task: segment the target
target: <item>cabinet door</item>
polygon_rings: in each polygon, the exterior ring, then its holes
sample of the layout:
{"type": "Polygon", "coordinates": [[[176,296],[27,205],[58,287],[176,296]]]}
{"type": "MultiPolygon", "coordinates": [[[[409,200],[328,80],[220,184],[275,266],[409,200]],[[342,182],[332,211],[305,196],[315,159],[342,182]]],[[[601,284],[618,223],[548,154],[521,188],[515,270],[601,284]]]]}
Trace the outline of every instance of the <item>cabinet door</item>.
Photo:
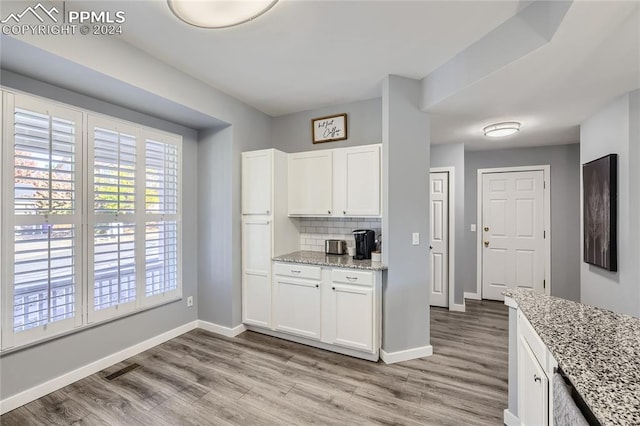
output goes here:
{"type": "Polygon", "coordinates": [[[380,216],[380,146],[360,148],[346,149],[341,155],[345,155],[344,163],[346,168],[345,173],[345,199],[344,208],[342,213],[346,216],[380,216]]]}
{"type": "Polygon", "coordinates": [[[373,289],[368,287],[363,287],[334,283],[332,285],[332,302],[335,321],[334,338],[334,344],[359,350],[373,352],[373,338],[374,334],[373,313],[373,289]]]}
{"type": "Polygon", "coordinates": [[[271,260],[272,256],[271,241],[271,222],[267,220],[248,219],[243,221],[242,228],[242,282],[243,322],[254,325],[265,327],[271,327],[271,260]]]}
{"type": "Polygon", "coordinates": [[[242,154],[242,214],[249,215],[269,215],[272,209],[271,202],[272,197],[273,153],[270,149],[252,152],[246,152],[242,154]]]}
{"type": "Polygon", "coordinates": [[[289,215],[302,215],[325,216],[332,215],[332,153],[329,149],[325,151],[290,154],[288,160],[289,167],[288,186],[288,209],[289,215]]]}
{"type": "Polygon", "coordinates": [[[540,426],[548,424],[548,379],[543,369],[523,336],[518,336],[518,413],[520,420],[522,426],[540,426]]]}
{"type": "Polygon", "coordinates": [[[321,322],[321,302],[320,281],[298,280],[291,278],[276,275],[275,279],[276,287],[276,294],[274,299],[275,313],[275,329],[281,331],[313,339],[320,340],[321,322]]]}

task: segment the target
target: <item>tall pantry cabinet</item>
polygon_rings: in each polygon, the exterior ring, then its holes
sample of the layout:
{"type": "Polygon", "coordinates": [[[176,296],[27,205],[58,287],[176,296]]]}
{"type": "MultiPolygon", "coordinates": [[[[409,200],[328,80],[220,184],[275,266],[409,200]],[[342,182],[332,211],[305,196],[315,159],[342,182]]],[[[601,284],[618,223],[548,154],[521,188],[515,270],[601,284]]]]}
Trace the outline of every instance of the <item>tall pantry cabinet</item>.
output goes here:
{"type": "Polygon", "coordinates": [[[287,191],[275,191],[275,188],[287,188],[287,154],[274,149],[268,149],[242,153],[242,281],[243,303],[243,323],[270,328],[272,324],[271,302],[272,298],[272,257],[299,250],[299,231],[288,215],[287,191]]]}

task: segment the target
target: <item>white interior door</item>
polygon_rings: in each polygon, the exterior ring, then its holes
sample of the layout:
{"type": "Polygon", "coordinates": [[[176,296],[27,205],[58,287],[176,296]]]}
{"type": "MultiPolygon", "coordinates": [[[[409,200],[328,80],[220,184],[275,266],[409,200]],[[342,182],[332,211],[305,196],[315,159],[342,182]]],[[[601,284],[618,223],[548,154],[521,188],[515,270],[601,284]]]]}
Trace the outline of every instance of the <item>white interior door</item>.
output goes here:
{"type": "Polygon", "coordinates": [[[430,305],[444,307],[448,307],[449,272],[449,237],[448,233],[449,225],[449,198],[448,194],[449,190],[448,176],[447,172],[430,173],[430,210],[431,232],[430,254],[431,262],[431,290],[430,305]]]}
{"type": "Polygon", "coordinates": [[[544,188],[544,171],[523,171],[521,172],[484,173],[482,185],[482,228],[478,231],[482,232],[482,295],[483,299],[504,300],[502,292],[507,289],[514,289],[518,287],[532,288],[540,292],[544,292],[544,188]]]}

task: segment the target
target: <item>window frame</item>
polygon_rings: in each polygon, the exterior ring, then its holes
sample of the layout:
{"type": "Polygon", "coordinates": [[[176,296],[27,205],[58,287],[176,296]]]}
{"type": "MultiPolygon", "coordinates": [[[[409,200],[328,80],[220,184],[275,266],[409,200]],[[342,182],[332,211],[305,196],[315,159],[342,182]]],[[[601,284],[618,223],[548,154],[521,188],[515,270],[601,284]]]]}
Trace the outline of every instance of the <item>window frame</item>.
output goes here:
{"type": "Polygon", "coordinates": [[[5,353],[82,330],[98,324],[131,315],[182,299],[183,281],[182,209],[183,189],[183,136],[163,131],[19,91],[0,87],[0,132],[3,142],[0,151],[0,164],[3,170],[0,174],[1,201],[0,222],[0,275],[2,282],[0,289],[0,316],[2,323],[0,330],[0,353],[5,353]],[[15,248],[15,224],[43,219],[34,215],[30,218],[22,218],[15,214],[15,167],[14,163],[15,129],[14,115],[16,106],[36,112],[51,111],[54,118],[71,119],[63,114],[72,114],[75,119],[75,208],[73,222],[65,221],[55,215],[49,215],[48,223],[62,223],[75,225],[74,246],[76,262],[75,309],[74,317],[41,325],[29,330],[14,333],[14,308],[13,304],[15,248]],[[113,218],[108,215],[96,215],[94,211],[93,152],[94,144],[91,124],[103,124],[97,127],[126,129],[125,133],[136,135],[135,213],[113,218]],[[93,312],[94,233],[93,226],[100,219],[126,220],[135,223],[135,235],[136,295],[135,301],[93,312]],[[177,149],[177,214],[147,214],[146,209],[146,166],[145,147],[147,138],[160,142],[174,144],[177,149]],[[152,221],[175,221],[177,237],[176,289],[147,297],[145,276],[146,234],[146,223],[152,221]],[[63,115],[54,113],[61,110],[63,115]]]}

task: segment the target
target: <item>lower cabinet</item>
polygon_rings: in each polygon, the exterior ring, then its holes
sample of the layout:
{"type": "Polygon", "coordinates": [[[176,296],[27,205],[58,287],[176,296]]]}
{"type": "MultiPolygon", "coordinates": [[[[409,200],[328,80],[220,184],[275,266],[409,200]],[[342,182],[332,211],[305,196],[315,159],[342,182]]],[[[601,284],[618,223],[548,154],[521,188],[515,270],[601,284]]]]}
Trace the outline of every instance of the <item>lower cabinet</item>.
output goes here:
{"type": "Polygon", "coordinates": [[[319,340],[321,336],[321,298],[320,281],[298,279],[275,275],[275,295],[274,299],[275,313],[275,330],[286,332],[309,338],[319,340]]]}
{"type": "MultiPolygon", "coordinates": [[[[267,299],[263,299],[263,304],[272,306],[273,317],[270,328],[253,322],[249,325],[257,325],[274,331],[278,337],[288,338],[292,336],[303,338],[302,342],[338,352],[377,361],[381,338],[381,272],[294,264],[279,262],[273,262],[273,297],[271,303],[267,299]]],[[[261,331],[259,327],[254,331],[261,331]]]]}
{"type": "Polygon", "coordinates": [[[519,381],[518,379],[519,416],[521,425],[541,426],[548,424],[548,379],[542,367],[524,337],[520,336],[518,340],[518,355],[519,357],[518,370],[519,381]]]}
{"type": "Polygon", "coordinates": [[[338,345],[360,350],[373,351],[373,342],[374,329],[373,325],[374,317],[373,313],[374,307],[373,288],[332,283],[332,297],[329,302],[334,313],[332,320],[334,328],[334,334],[332,343],[338,345]]]}
{"type": "Polygon", "coordinates": [[[243,220],[242,225],[243,238],[242,243],[242,258],[243,268],[242,272],[243,310],[243,323],[265,327],[271,327],[271,305],[272,289],[271,280],[272,270],[271,255],[272,251],[271,244],[272,224],[270,218],[252,218],[243,220]]]}
{"type": "Polygon", "coordinates": [[[518,418],[521,426],[545,426],[553,424],[553,420],[551,405],[552,390],[551,390],[549,377],[552,377],[553,371],[557,364],[540,338],[521,311],[518,310],[516,339],[517,343],[517,386],[518,418]]]}

